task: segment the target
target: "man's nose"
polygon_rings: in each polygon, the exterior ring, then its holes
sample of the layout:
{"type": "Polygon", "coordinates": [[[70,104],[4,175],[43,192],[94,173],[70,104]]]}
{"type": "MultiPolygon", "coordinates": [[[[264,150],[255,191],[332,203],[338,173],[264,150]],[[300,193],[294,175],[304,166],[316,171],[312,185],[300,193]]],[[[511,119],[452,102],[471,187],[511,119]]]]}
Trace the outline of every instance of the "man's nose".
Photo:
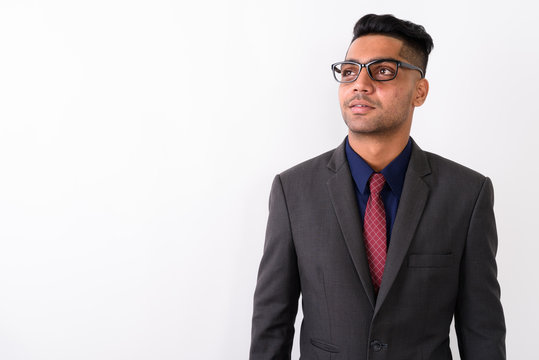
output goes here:
{"type": "Polygon", "coordinates": [[[374,80],[371,79],[368,73],[367,68],[362,68],[359,74],[357,79],[354,81],[353,85],[354,91],[364,92],[369,93],[373,91],[374,89],[374,80]]]}

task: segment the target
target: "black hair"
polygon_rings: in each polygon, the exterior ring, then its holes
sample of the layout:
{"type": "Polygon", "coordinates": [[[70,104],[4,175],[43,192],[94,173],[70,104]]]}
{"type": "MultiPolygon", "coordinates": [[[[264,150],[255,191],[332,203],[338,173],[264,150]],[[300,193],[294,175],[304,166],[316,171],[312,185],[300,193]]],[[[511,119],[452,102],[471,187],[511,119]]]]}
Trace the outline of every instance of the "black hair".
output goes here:
{"type": "Polygon", "coordinates": [[[418,62],[414,65],[421,67],[425,73],[426,72],[428,57],[433,47],[433,41],[430,35],[426,31],[424,27],[405,20],[398,19],[392,15],[382,15],[368,14],[359,19],[354,28],[352,42],[362,36],[370,34],[378,34],[390,36],[400,40],[404,42],[403,52],[403,56],[407,57],[411,61],[418,62]]]}

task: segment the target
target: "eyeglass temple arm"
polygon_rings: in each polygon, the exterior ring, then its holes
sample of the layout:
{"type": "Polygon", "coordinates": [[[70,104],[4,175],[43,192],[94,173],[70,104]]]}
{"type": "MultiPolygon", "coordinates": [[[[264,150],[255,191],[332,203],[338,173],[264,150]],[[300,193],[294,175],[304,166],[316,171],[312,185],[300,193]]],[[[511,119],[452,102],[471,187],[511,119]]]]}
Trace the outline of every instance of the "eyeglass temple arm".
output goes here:
{"type": "Polygon", "coordinates": [[[406,68],[419,71],[421,75],[421,78],[424,78],[424,71],[420,68],[414,65],[402,62],[399,62],[399,65],[406,68]]]}

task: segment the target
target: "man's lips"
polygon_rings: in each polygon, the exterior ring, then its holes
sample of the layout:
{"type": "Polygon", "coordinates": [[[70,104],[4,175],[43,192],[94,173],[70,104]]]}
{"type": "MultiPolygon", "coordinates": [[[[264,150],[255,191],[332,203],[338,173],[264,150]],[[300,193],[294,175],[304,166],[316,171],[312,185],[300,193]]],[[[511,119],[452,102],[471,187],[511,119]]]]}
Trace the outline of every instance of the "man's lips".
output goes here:
{"type": "Polygon", "coordinates": [[[348,106],[353,114],[364,114],[371,111],[375,109],[376,108],[369,103],[369,102],[362,100],[354,100],[350,102],[349,102],[348,106]]]}

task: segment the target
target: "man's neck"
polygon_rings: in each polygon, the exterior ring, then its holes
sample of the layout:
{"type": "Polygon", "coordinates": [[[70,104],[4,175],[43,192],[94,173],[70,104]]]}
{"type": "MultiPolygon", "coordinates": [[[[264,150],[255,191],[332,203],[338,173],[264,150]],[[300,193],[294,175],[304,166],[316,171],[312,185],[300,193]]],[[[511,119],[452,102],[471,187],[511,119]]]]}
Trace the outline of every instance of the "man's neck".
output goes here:
{"type": "Polygon", "coordinates": [[[382,137],[372,136],[372,134],[366,135],[349,132],[348,140],[352,149],[365,160],[374,171],[378,172],[385,168],[388,164],[398,156],[407,145],[409,138],[409,133],[398,136],[382,137]]]}

